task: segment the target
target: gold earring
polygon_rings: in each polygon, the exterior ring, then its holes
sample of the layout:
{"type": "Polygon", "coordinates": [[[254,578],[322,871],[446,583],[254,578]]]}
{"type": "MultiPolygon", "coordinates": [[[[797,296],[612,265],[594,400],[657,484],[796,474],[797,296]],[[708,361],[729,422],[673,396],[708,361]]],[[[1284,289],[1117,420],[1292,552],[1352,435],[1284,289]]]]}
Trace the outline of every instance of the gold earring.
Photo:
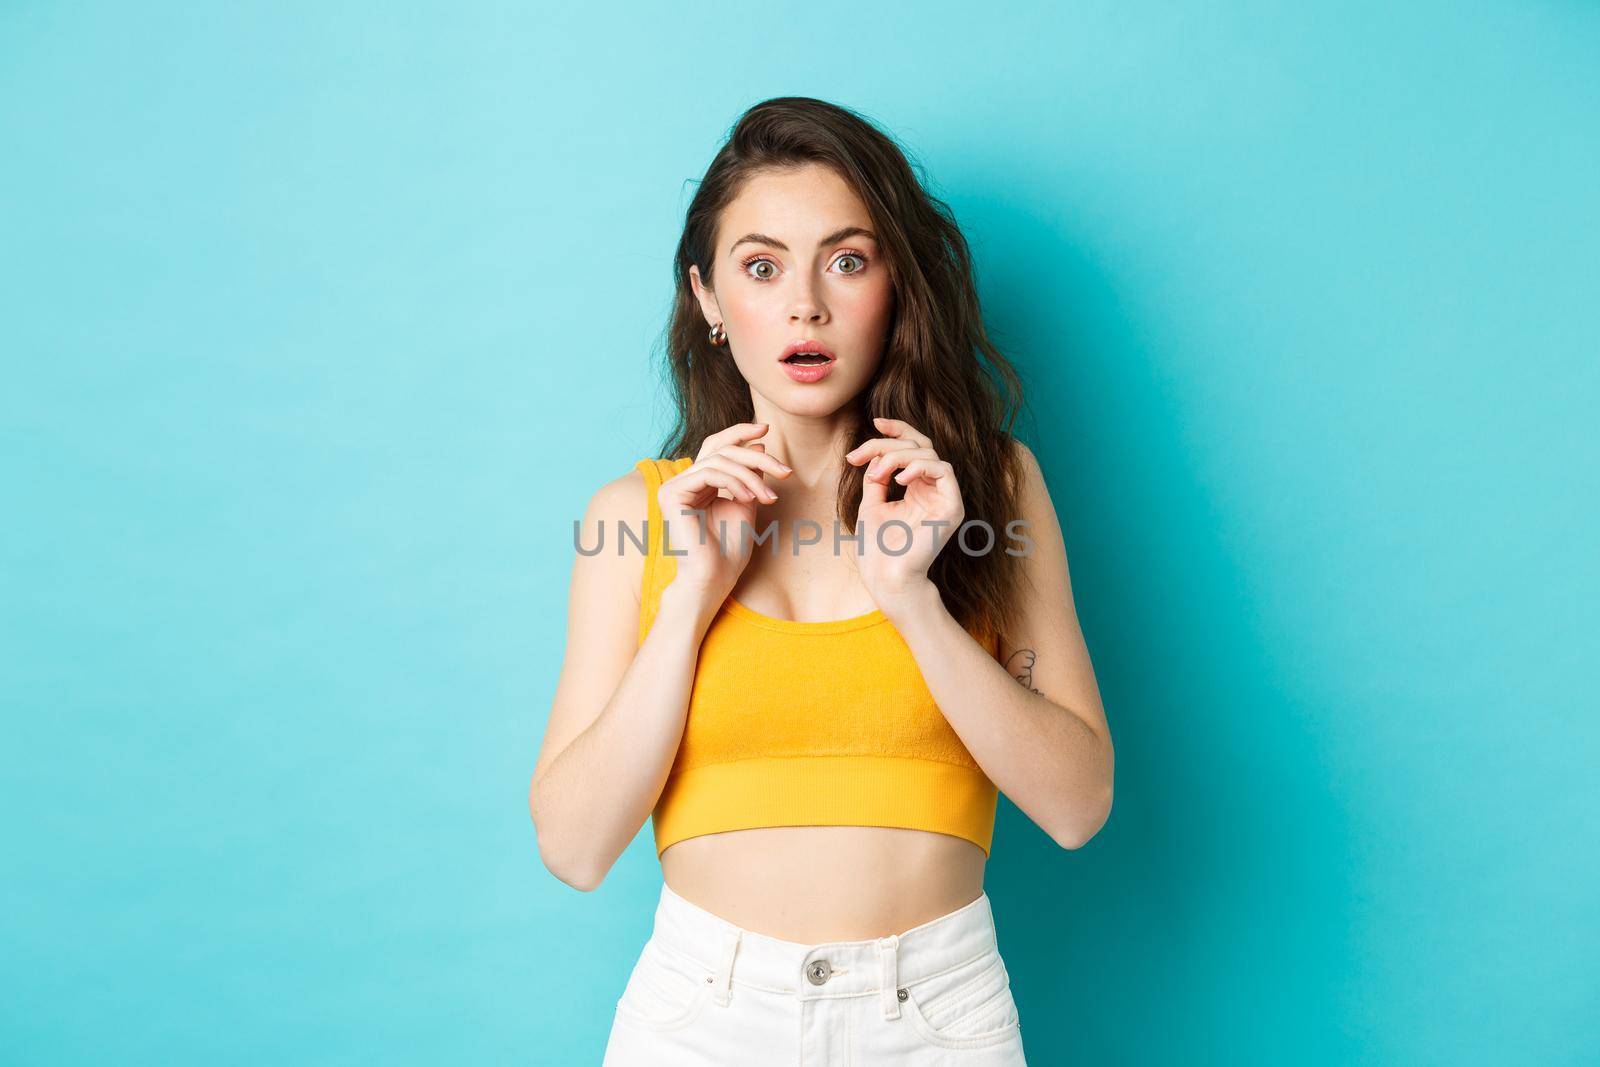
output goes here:
{"type": "Polygon", "coordinates": [[[709,335],[710,342],[714,346],[719,346],[727,343],[727,335],[721,322],[715,324],[710,328],[709,335]]]}

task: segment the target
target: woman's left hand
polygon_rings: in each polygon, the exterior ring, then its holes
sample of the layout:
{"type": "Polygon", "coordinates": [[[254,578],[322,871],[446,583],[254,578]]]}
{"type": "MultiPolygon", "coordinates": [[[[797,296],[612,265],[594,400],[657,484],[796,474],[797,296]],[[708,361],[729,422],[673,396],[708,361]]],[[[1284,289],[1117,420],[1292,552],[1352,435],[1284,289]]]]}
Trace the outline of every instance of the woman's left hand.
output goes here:
{"type": "Polygon", "coordinates": [[[875,417],[874,426],[885,436],[872,438],[845,455],[851,464],[868,463],[857,523],[863,542],[856,550],[859,574],[880,609],[920,591],[927,584],[929,568],[940,552],[957,534],[964,516],[964,507],[952,464],[939,458],[926,435],[902,420],[875,417]],[[907,488],[902,500],[887,501],[889,477],[907,488]],[[910,529],[896,525],[883,530],[885,524],[896,519],[910,529]]]}

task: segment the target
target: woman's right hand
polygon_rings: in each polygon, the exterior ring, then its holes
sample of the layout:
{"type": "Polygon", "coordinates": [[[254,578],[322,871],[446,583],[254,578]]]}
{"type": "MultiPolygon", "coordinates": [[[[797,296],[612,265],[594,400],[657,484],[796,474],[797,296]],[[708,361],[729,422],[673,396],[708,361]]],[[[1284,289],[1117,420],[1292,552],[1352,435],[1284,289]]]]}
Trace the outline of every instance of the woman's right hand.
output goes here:
{"type": "Polygon", "coordinates": [[[694,463],[660,485],[657,498],[664,521],[667,547],[675,554],[676,575],[672,583],[716,606],[730,594],[752,554],[758,503],[774,503],[778,495],[762,480],[763,471],[781,479],[793,470],[765,451],[765,445],[752,440],[766,434],[768,427],[765,423],[739,423],[707,436],[694,463]]]}

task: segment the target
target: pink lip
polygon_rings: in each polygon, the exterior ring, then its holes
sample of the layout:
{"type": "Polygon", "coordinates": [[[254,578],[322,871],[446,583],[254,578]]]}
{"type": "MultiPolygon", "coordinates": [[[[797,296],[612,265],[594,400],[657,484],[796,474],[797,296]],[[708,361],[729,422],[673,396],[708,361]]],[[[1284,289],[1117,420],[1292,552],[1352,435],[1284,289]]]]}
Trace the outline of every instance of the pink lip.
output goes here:
{"type": "Polygon", "coordinates": [[[813,383],[821,380],[830,373],[834,365],[834,360],[828,362],[812,365],[800,365],[789,363],[781,363],[785,372],[792,380],[803,383],[813,383]]]}
{"type": "Polygon", "coordinates": [[[803,339],[794,341],[787,345],[778,358],[782,360],[799,352],[817,352],[827,356],[831,359],[836,358],[830,348],[820,341],[813,339],[803,339]]]}
{"type": "Polygon", "coordinates": [[[829,374],[836,362],[836,358],[826,345],[814,340],[802,340],[790,343],[779,356],[780,362],[785,372],[792,380],[803,383],[813,383],[821,380],[829,374]],[[783,362],[790,356],[800,352],[815,352],[827,357],[827,362],[818,364],[806,365],[783,362]]]}

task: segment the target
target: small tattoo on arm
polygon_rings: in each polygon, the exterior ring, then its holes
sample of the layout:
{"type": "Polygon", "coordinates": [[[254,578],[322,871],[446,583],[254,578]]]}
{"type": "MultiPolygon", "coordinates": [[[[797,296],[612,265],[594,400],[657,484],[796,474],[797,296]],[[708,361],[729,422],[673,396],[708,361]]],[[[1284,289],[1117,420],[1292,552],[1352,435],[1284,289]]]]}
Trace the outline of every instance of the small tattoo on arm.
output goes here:
{"type": "Polygon", "coordinates": [[[1039,690],[1033,686],[1033,671],[1037,658],[1036,651],[1029,649],[1019,649],[1008,658],[1006,666],[1009,673],[1024,687],[1037,694],[1039,690]]]}

